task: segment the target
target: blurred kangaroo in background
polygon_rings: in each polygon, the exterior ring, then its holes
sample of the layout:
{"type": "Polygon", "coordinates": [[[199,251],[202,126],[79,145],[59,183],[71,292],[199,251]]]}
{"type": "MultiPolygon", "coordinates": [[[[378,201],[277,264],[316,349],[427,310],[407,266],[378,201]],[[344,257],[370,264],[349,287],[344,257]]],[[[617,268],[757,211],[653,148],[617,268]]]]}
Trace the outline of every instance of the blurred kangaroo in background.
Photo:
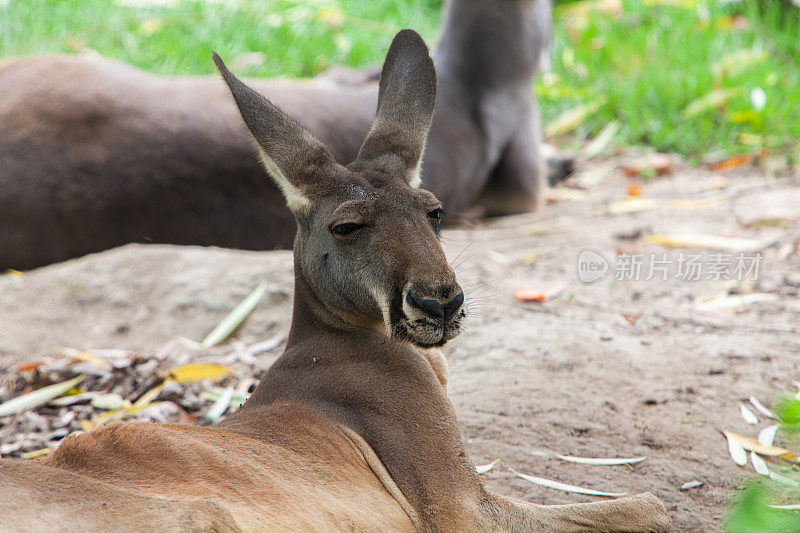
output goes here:
{"type": "MultiPolygon", "coordinates": [[[[295,224],[279,190],[264,178],[247,132],[227,96],[225,86],[216,78],[157,77],[123,64],[95,57],[58,56],[25,58],[0,63],[0,268],[27,269],[132,242],[210,245],[259,250],[292,246],[295,224]]],[[[449,0],[434,58],[439,74],[440,91],[421,173],[423,185],[437,195],[451,214],[500,215],[535,210],[541,205],[546,187],[538,108],[530,84],[548,54],[551,37],[551,0],[449,0]]],[[[375,115],[378,81],[347,85],[324,78],[310,81],[254,80],[250,83],[326,144],[338,161],[353,161],[375,115]]]]}

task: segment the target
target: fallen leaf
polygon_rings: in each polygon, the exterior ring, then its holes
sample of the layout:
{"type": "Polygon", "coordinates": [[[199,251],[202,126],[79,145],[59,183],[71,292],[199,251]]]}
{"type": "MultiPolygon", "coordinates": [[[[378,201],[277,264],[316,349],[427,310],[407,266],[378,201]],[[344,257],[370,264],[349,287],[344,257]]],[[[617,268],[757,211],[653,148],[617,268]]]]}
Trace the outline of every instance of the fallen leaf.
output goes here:
{"type": "Polygon", "coordinates": [[[639,198],[633,197],[627,199],[611,203],[605,206],[600,206],[593,211],[599,214],[603,214],[607,213],[612,214],[617,214],[634,213],[648,211],[655,209],[661,205],[655,199],[649,198],[639,198]]]}
{"type": "Polygon", "coordinates": [[[643,313],[639,313],[635,315],[628,315],[624,313],[621,313],[622,316],[630,325],[634,326],[643,315],[643,313]]]}
{"type": "Polygon", "coordinates": [[[254,52],[248,52],[235,57],[231,62],[231,67],[232,71],[239,71],[254,67],[258,67],[264,64],[267,58],[263,52],[258,51],[254,52]]]}
{"type": "Polygon", "coordinates": [[[786,510],[795,511],[800,510],[800,504],[791,504],[787,505],[767,505],[768,507],[779,510],[786,510]]]}
{"type": "Polygon", "coordinates": [[[53,399],[48,402],[48,405],[59,406],[64,406],[75,405],[75,404],[88,402],[93,399],[102,394],[100,391],[90,391],[88,392],[84,392],[77,394],[65,396],[53,399]]]}
{"type": "Polygon", "coordinates": [[[768,418],[776,420],[778,419],[774,412],[773,412],[762,404],[758,399],[753,396],[749,397],[749,401],[753,407],[763,415],[768,418]]]}
{"type": "Polygon", "coordinates": [[[599,133],[584,149],[582,153],[583,158],[590,159],[599,155],[606,149],[619,129],[619,124],[617,120],[612,120],[599,133]]]}
{"type": "Polygon", "coordinates": [[[105,359],[98,357],[86,350],[70,348],[65,347],[61,349],[61,354],[67,357],[70,357],[76,360],[89,363],[101,370],[107,371],[111,369],[111,364],[105,359]]]}
{"type": "Polygon", "coordinates": [[[628,196],[633,197],[640,197],[642,194],[642,184],[632,183],[627,185],[627,192],[628,196]]]}
{"type": "Polygon", "coordinates": [[[734,156],[729,158],[709,165],[709,170],[719,172],[729,171],[743,166],[751,162],[754,156],[747,154],[734,156]]]}
{"type": "Polygon", "coordinates": [[[767,57],[763,49],[742,49],[728,54],[722,58],[711,66],[714,77],[719,78],[732,77],[742,72],[749,66],[765,61],[767,57]]]}
{"type": "Polygon", "coordinates": [[[262,281],[259,285],[228,314],[222,320],[208,335],[201,343],[205,349],[211,348],[224,340],[235,330],[240,326],[247,317],[251,314],[258,304],[267,290],[268,286],[266,282],[262,281]]]}
{"type": "Polygon", "coordinates": [[[800,483],[791,478],[773,471],[770,471],[769,476],[772,480],[782,484],[796,487],[800,486],[800,483]]]}
{"type": "Polygon", "coordinates": [[[143,394],[133,403],[132,408],[137,411],[145,408],[153,402],[158,396],[169,381],[170,380],[165,380],[165,381],[155,386],[143,394]]]}
{"type": "Polygon", "coordinates": [[[234,393],[234,388],[229,385],[222,393],[210,409],[206,412],[205,417],[213,423],[217,422],[229,407],[234,393]]]}
{"type": "Polygon", "coordinates": [[[148,37],[156,33],[161,29],[163,25],[163,20],[156,18],[152,18],[143,21],[139,27],[139,31],[143,36],[148,37]]]}
{"type": "Polygon", "coordinates": [[[745,466],[748,461],[746,452],[741,443],[728,432],[723,432],[727,440],[729,453],[733,461],[740,466],[745,466]]]}
{"type": "Polygon", "coordinates": [[[632,177],[637,177],[645,174],[656,175],[670,174],[673,170],[672,158],[668,154],[658,153],[643,155],[624,164],[619,167],[625,176],[632,177]]]}
{"type": "Polygon", "coordinates": [[[779,299],[778,294],[766,293],[752,293],[748,294],[736,295],[718,298],[703,302],[699,302],[693,306],[695,309],[701,311],[715,311],[719,310],[740,308],[757,303],[764,302],[771,302],[779,299]]]}
{"type": "Polygon", "coordinates": [[[768,426],[761,430],[758,435],[757,440],[760,444],[767,446],[772,446],[777,432],[780,426],[777,423],[772,425],[768,426]]]}
{"type": "Polygon", "coordinates": [[[30,363],[23,363],[16,366],[15,369],[19,373],[36,371],[40,367],[45,363],[41,362],[32,362],[30,363]]]}
{"type": "Polygon", "coordinates": [[[681,114],[684,119],[691,118],[709,110],[720,107],[733,97],[741,93],[741,89],[715,89],[703,96],[690,102],[684,109],[681,114]]]}
{"type": "Polygon", "coordinates": [[[488,472],[493,469],[493,468],[500,460],[501,459],[496,459],[496,460],[490,463],[484,465],[480,465],[476,466],[476,470],[478,474],[484,474],[488,472]]]}
{"type": "Polygon", "coordinates": [[[597,111],[606,101],[605,97],[601,96],[594,102],[577,106],[562,113],[551,122],[545,126],[544,131],[545,136],[549,137],[553,137],[569,133],[581,125],[586,119],[597,111]]]}
{"type": "Polygon", "coordinates": [[[518,286],[514,291],[514,296],[518,301],[525,302],[545,302],[546,298],[547,298],[545,293],[541,291],[532,289],[526,286],[518,286]]]}
{"type": "Polygon", "coordinates": [[[632,464],[638,463],[646,460],[646,457],[622,458],[596,458],[580,457],[556,454],[556,457],[562,460],[569,462],[587,465],[602,466],[612,466],[632,464]]]}
{"type": "Polygon", "coordinates": [[[770,476],[770,471],[765,461],[759,456],[754,452],[750,451],[750,459],[754,469],[757,474],[764,476],[770,476]]]}
{"type": "Polygon", "coordinates": [[[182,385],[199,381],[206,379],[211,379],[216,382],[231,374],[230,369],[223,365],[212,363],[194,363],[175,368],[169,371],[167,375],[182,385]]]}
{"type": "Polygon", "coordinates": [[[9,400],[0,405],[0,417],[12,415],[37,407],[65,393],[83,380],[84,376],[82,375],[64,382],[44,387],[37,390],[9,400]]]}
{"type": "Polygon", "coordinates": [[[34,459],[41,457],[50,453],[52,451],[48,448],[43,448],[31,451],[18,454],[20,457],[27,460],[34,459]]]}
{"type": "Polygon", "coordinates": [[[92,407],[104,410],[115,410],[120,409],[125,406],[125,401],[122,396],[116,393],[109,393],[105,394],[102,394],[92,399],[90,403],[92,407]]]}
{"type": "Polygon", "coordinates": [[[691,480],[693,481],[689,481],[682,484],[679,490],[684,491],[686,491],[695,488],[701,487],[704,483],[704,482],[696,480],[691,480]]]}
{"type": "Polygon", "coordinates": [[[521,478],[532,483],[557,490],[574,493],[589,495],[615,498],[624,496],[628,493],[610,492],[601,491],[568,484],[520,473],[510,467],[509,469],[512,473],[521,478]]]}
{"type": "Polygon", "coordinates": [[[758,419],[752,411],[744,405],[745,404],[740,403],[740,412],[743,419],[748,423],[752,425],[758,425],[759,422],[758,419]]]}
{"type": "MultiPolygon", "coordinates": [[[[223,393],[225,389],[215,388],[208,388],[201,392],[201,397],[213,402],[217,401],[223,393]]],[[[234,391],[230,401],[231,405],[240,405],[245,403],[249,399],[250,395],[249,393],[243,393],[234,391]]]]}
{"type": "Polygon", "coordinates": [[[659,244],[667,247],[678,248],[697,248],[718,250],[722,251],[739,252],[758,251],[769,245],[769,242],[761,241],[750,239],[701,234],[657,234],[646,237],[646,242],[654,244],[659,244]]]}
{"type": "Polygon", "coordinates": [[[753,451],[761,455],[780,457],[790,461],[796,461],[796,457],[793,453],[786,449],[773,446],[764,445],[754,439],[746,437],[723,429],[723,433],[729,442],[734,441],[744,450],[753,451]]]}

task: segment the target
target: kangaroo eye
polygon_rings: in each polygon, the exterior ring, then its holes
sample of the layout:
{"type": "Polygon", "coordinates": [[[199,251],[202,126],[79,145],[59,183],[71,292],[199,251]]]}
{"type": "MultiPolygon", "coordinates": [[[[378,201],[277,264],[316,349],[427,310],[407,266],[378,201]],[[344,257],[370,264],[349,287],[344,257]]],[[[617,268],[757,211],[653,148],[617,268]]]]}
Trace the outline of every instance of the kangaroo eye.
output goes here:
{"type": "Polygon", "coordinates": [[[344,223],[335,225],[331,228],[331,232],[339,236],[349,236],[354,234],[362,228],[363,228],[363,224],[353,223],[344,223]]]}
{"type": "Polygon", "coordinates": [[[433,219],[439,221],[443,220],[446,214],[444,210],[441,208],[436,208],[429,212],[428,216],[433,219]]]}

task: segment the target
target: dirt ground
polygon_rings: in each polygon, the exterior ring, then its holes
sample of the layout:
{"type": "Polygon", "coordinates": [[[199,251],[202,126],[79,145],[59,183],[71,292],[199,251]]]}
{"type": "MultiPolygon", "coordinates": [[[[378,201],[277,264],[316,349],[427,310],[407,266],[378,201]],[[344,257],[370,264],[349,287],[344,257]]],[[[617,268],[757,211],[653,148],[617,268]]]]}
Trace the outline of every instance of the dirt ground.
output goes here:
{"type": "MultiPolygon", "coordinates": [[[[666,503],[677,531],[711,531],[720,528],[727,498],[747,472],[731,463],[720,428],[754,436],[756,430],[741,419],[738,403],[753,395],[768,404],[791,389],[791,381],[798,378],[800,290],[800,187],[793,177],[768,178],[755,169],[723,175],[679,166],[673,174],[643,182],[641,200],[623,202],[630,181],[615,170],[618,160],[585,167],[572,182],[585,188],[560,189],[542,214],[510,217],[445,231],[443,242],[468,296],[470,317],[468,330],[445,348],[450,365],[449,393],[459,415],[469,449],[478,465],[500,458],[501,463],[483,477],[490,489],[538,503],[568,503],[596,499],[536,486],[513,476],[506,468],[601,490],[627,492],[652,491],[666,503]],[[763,241],[758,279],[736,283],[716,279],[686,280],[674,277],[679,255],[690,251],[646,243],[647,235],[678,232],[723,235],[763,241]],[[617,252],[667,254],[673,265],[668,280],[615,281],[617,252]],[[561,462],[549,455],[548,451],[580,456],[611,457],[647,456],[647,460],[634,467],[594,467],[561,462]],[[585,249],[595,250],[611,262],[605,279],[587,285],[578,279],[578,255],[585,249]],[[520,303],[512,295],[521,284],[550,294],[544,303],[520,303]],[[737,305],[738,292],[764,301],[737,305]],[[695,479],[703,486],[680,492],[681,484],[695,479]]],[[[256,253],[208,248],[131,245],[14,277],[0,275],[0,365],[47,356],[62,346],[82,348],[122,348],[145,352],[173,349],[176,336],[200,339],[263,278],[271,284],[267,295],[236,337],[249,344],[289,329],[292,279],[291,252],[256,253]]],[[[268,367],[280,349],[260,357],[259,366],[268,367]]],[[[693,250],[708,260],[714,250],[693,250]]],[[[641,278],[648,277],[646,258],[641,278]]],[[[231,350],[231,343],[216,350],[231,350]]]]}

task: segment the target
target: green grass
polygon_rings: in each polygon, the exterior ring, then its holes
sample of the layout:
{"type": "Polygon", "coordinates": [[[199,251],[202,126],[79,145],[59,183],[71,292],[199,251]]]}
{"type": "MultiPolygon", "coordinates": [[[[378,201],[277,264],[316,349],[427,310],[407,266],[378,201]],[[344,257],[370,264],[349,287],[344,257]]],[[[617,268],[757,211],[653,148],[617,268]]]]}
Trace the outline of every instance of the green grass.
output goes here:
{"type": "Polygon", "coordinates": [[[537,90],[551,117],[554,109],[567,109],[580,103],[605,102],[578,130],[577,139],[597,132],[614,118],[621,124],[615,141],[625,144],[639,144],[698,157],[717,151],[729,153],[750,152],[766,147],[776,150],[796,149],[800,135],[800,17],[797,9],[787,7],[776,1],[728,3],[687,0],[659,1],[621,0],[621,12],[609,13],[596,8],[586,17],[572,4],[561,5],[558,10],[559,29],[557,33],[554,58],[554,76],[539,81],[537,90]],[[716,89],[731,96],[721,105],[699,105],[716,89]],[[752,109],[750,93],[760,88],[767,95],[764,109],[752,109]],[[697,101],[695,114],[687,113],[687,108],[697,101]]]}
{"type": "Polygon", "coordinates": [[[214,50],[229,62],[246,53],[264,52],[263,62],[246,68],[244,74],[255,77],[291,76],[302,77],[314,76],[332,65],[362,66],[380,64],[394,34],[403,27],[413,27],[430,40],[435,39],[440,15],[440,0],[395,1],[383,2],[377,11],[373,0],[256,0],[176,1],[164,4],[156,0],[10,0],[6,8],[0,8],[0,57],[48,53],[74,53],[89,50],[162,74],[211,74],[216,72],[209,51],[214,50]]]}
{"type": "MultiPolygon", "coordinates": [[[[556,31],[552,74],[537,81],[535,89],[542,103],[544,122],[549,123],[566,111],[583,107],[590,110],[579,125],[557,138],[561,144],[575,149],[614,119],[620,124],[613,145],[646,145],[700,159],[710,154],[756,152],[767,146],[774,152],[796,151],[800,132],[800,18],[797,10],[775,1],[744,0],[734,3],[688,0],[622,0],[618,10],[610,12],[601,8],[613,0],[561,3],[556,10],[556,31]],[[761,88],[767,97],[764,109],[752,109],[750,93],[761,88]],[[724,102],[709,102],[716,93],[727,96],[724,102]]],[[[0,0],[0,57],[47,53],[73,53],[92,50],[161,74],[214,74],[208,51],[217,50],[241,75],[311,77],[333,65],[359,67],[379,64],[394,33],[403,26],[417,29],[430,43],[436,39],[442,0],[237,0],[217,1],[116,0],[0,0]]]]}

